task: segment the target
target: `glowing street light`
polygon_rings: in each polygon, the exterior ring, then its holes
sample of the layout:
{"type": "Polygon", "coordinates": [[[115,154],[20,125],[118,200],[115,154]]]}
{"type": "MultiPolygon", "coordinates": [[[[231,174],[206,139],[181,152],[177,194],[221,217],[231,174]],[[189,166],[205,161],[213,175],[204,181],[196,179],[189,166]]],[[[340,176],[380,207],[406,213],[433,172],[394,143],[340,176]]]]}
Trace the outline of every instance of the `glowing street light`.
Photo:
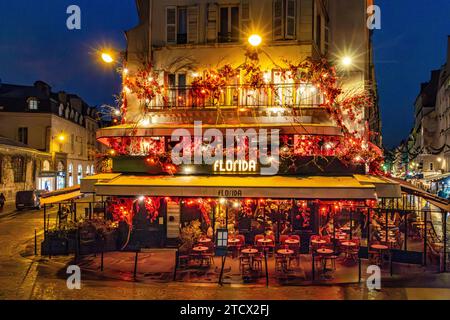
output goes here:
{"type": "Polygon", "coordinates": [[[62,144],[65,140],[65,138],[64,133],[63,135],[62,133],[58,135],[57,138],[62,144]]]}
{"type": "Polygon", "coordinates": [[[352,65],[353,61],[351,57],[347,56],[346,56],[342,58],[342,64],[347,67],[351,65],[352,65]]]}
{"type": "Polygon", "coordinates": [[[257,35],[258,34],[254,34],[252,35],[248,38],[248,42],[254,47],[258,47],[262,42],[262,40],[261,36],[257,35]]]}
{"type": "Polygon", "coordinates": [[[108,52],[103,52],[101,55],[102,60],[106,63],[110,64],[115,61],[114,60],[114,59],[111,54],[107,53],[108,52]]]}

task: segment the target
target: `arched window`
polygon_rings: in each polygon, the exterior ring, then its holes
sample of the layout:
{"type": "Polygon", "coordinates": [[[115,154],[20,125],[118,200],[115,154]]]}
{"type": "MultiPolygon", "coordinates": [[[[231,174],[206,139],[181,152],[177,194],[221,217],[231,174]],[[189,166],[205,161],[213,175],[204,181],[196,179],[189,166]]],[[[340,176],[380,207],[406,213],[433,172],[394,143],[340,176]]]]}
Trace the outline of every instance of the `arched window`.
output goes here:
{"type": "Polygon", "coordinates": [[[83,168],[81,164],[77,166],[79,167],[78,168],[77,173],[78,171],[77,178],[77,184],[79,185],[81,182],[81,180],[83,176],[83,168]]]}
{"type": "Polygon", "coordinates": [[[73,186],[73,165],[71,162],[68,166],[68,169],[69,181],[68,183],[70,188],[71,187],[73,186]]]}
{"type": "Polygon", "coordinates": [[[44,160],[42,166],[42,171],[47,172],[45,171],[50,171],[50,162],[48,160],[44,160]]]}
{"type": "Polygon", "coordinates": [[[89,176],[90,174],[90,167],[91,166],[87,165],[86,170],[86,176],[89,176]]]}
{"type": "Polygon", "coordinates": [[[94,165],[91,165],[91,174],[94,175],[95,173],[94,165]]]}

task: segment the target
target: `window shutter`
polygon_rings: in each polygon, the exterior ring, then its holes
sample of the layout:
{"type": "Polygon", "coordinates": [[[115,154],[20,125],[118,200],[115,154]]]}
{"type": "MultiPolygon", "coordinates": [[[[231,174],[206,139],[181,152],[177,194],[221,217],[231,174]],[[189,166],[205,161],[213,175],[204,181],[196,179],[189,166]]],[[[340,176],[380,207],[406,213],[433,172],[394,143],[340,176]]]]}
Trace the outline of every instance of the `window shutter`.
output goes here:
{"type": "Polygon", "coordinates": [[[176,7],[166,7],[166,42],[170,44],[175,44],[177,40],[177,11],[176,7]]]}
{"type": "Polygon", "coordinates": [[[196,6],[192,6],[188,8],[188,43],[194,44],[198,43],[198,28],[199,22],[198,24],[199,16],[199,8],[196,6]]]}
{"type": "Polygon", "coordinates": [[[215,4],[208,4],[207,25],[207,42],[212,43],[216,42],[217,40],[217,26],[218,6],[215,4]]]}
{"type": "Polygon", "coordinates": [[[284,34],[283,33],[283,6],[284,0],[274,0],[273,3],[273,34],[274,40],[278,40],[283,39],[284,34]]]}
{"type": "Polygon", "coordinates": [[[286,32],[285,30],[286,39],[293,39],[295,38],[296,30],[296,0],[287,0],[286,11],[286,32]]]}
{"type": "Polygon", "coordinates": [[[240,10],[241,14],[241,33],[246,36],[249,33],[250,29],[250,5],[249,0],[242,0],[241,2],[241,6],[240,10]]]}

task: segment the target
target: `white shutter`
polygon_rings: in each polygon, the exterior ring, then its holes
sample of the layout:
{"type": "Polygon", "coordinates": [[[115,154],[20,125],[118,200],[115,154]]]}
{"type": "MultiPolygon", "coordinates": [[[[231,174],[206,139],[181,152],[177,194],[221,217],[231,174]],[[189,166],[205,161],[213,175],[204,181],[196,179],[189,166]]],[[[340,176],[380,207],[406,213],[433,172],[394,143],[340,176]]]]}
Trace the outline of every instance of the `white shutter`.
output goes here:
{"type": "Polygon", "coordinates": [[[243,34],[242,36],[241,34],[241,38],[246,38],[246,37],[250,31],[250,5],[249,0],[241,0],[241,5],[240,9],[241,15],[241,25],[240,29],[243,34]]]}
{"type": "Polygon", "coordinates": [[[286,20],[285,29],[286,27],[285,34],[285,38],[288,39],[294,39],[296,34],[296,0],[287,0],[286,3],[286,20]]]}
{"type": "Polygon", "coordinates": [[[208,4],[207,19],[207,42],[211,43],[212,42],[216,42],[217,40],[217,24],[218,10],[218,6],[215,4],[208,4]]]}
{"type": "Polygon", "coordinates": [[[189,7],[187,12],[188,20],[187,30],[188,36],[187,34],[188,39],[188,43],[194,44],[198,43],[198,32],[199,22],[198,24],[199,18],[199,8],[196,6],[192,6],[190,7],[189,7]]]}
{"type": "Polygon", "coordinates": [[[283,28],[283,14],[284,0],[273,0],[273,34],[274,40],[278,40],[283,39],[284,35],[283,28]]]}
{"type": "Polygon", "coordinates": [[[166,7],[166,42],[169,44],[175,44],[177,41],[177,8],[175,7],[166,7]]]}

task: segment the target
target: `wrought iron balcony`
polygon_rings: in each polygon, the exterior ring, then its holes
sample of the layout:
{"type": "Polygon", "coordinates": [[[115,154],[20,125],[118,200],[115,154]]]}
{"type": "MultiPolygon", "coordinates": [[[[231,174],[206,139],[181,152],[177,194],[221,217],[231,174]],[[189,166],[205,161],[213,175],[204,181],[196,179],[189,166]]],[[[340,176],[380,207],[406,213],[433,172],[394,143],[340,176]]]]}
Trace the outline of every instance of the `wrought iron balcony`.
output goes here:
{"type": "Polygon", "coordinates": [[[312,84],[267,84],[257,89],[240,85],[227,86],[212,92],[196,92],[192,86],[171,86],[165,88],[163,94],[148,104],[149,109],[184,108],[258,108],[262,107],[283,108],[318,108],[323,102],[323,96],[312,84]]]}

